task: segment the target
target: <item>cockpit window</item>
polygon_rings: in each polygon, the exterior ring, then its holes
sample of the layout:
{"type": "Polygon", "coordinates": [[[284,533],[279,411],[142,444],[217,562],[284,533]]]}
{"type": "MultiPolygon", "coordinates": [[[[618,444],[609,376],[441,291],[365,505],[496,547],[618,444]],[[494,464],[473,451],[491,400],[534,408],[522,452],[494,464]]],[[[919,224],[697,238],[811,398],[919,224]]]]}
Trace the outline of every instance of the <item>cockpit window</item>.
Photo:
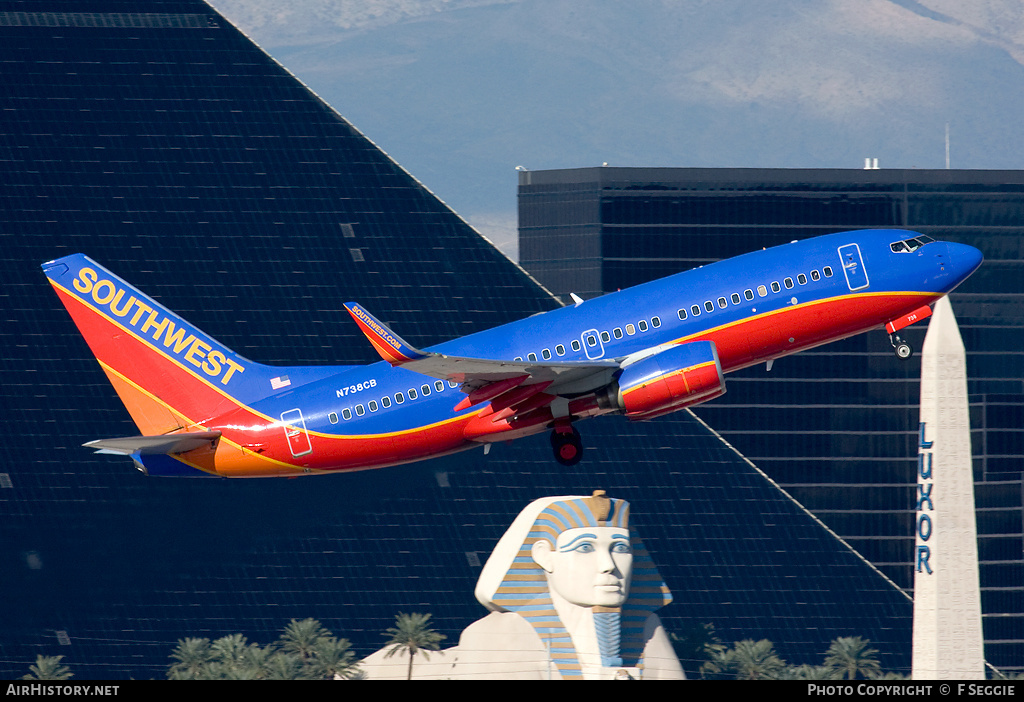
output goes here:
{"type": "Polygon", "coordinates": [[[911,252],[935,240],[931,237],[923,235],[917,237],[892,243],[890,246],[891,250],[895,253],[911,252]]]}

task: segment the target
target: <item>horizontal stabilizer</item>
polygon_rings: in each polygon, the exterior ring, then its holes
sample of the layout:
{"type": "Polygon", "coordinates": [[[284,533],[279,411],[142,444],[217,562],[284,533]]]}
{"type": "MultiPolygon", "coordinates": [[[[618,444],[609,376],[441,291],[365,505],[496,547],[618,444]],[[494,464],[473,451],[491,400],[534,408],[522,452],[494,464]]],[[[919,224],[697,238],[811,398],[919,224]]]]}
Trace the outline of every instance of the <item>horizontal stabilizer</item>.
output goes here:
{"type": "Polygon", "coordinates": [[[152,436],[137,436],[95,440],[88,442],[83,446],[101,451],[126,455],[139,454],[179,454],[209,445],[221,437],[221,431],[208,431],[152,436]]]}

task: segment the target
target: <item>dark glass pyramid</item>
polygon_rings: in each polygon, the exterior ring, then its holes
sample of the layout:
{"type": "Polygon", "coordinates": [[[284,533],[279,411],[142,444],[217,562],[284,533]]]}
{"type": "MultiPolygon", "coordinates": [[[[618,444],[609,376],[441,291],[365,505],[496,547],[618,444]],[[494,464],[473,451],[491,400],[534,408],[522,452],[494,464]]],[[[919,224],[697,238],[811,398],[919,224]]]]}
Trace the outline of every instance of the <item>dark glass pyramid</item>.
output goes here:
{"type": "Polygon", "coordinates": [[[378,648],[397,611],[430,611],[450,641],[483,611],[471,595],[481,562],[515,514],[534,497],[605,489],[632,502],[635,522],[677,601],[662,613],[670,630],[712,621],[726,640],[769,637],[792,662],[816,662],[832,637],[858,634],[877,642],[886,668],[909,670],[910,602],[689,414],[637,426],[613,417],[584,424],[587,458],[573,471],[555,465],[545,437],[397,469],[306,480],[192,481],[146,479],[124,459],[92,455],[80,445],[94,438],[134,434],[134,427],[39,270],[40,262],[80,250],[98,260],[223,342],[259,362],[326,364],[373,361],[374,354],[341,305],[356,299],[416,345],[425,345],[556,307],[556,301],[334,111],[202,1],[80,0],[28,2],[0,1],[0,157],[4,176],[0,196],[4,464],[0,482],[0,678],[22,675],[37,654],[63,656],[78,678],[162,678],[177,638],[240,633],[267,644],[291,618],[316,617],[364,655],[378,648]]]}

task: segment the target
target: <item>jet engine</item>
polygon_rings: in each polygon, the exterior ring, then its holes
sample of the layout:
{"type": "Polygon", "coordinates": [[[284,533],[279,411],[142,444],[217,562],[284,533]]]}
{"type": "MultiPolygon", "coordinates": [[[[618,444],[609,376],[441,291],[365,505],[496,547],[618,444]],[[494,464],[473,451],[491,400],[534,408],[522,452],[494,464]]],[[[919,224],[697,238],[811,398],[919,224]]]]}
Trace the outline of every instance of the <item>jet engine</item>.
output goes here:
{"type": "Polygon", "coordinates": [[[695,341],[675,346],[654,355],[643,358],[624,367],[618,381],[617,403],[625,412],[627,418],[638,420],[650,419],[722,396],[726,390],[723,373],[714,341],[695,341]]]}

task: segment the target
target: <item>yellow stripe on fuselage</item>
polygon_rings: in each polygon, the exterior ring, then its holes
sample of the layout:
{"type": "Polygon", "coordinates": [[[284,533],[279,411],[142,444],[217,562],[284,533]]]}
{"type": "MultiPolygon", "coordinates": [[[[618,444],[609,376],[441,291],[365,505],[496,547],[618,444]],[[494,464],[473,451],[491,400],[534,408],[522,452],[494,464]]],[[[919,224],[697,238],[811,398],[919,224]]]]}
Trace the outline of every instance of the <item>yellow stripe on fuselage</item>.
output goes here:
{"type": "Polygon", "coordinates": [[[749,316],[724,324],[681,337],[665,343],[672,344],[679,344],[749,322],[791,311],[797,309],[846,300],[871,297],[914,296],[922,296],[941,297],[942,293],[903,291],[894,291],[890,292],[879,292],[857,293],[837,296],[788,306],[767,312],[749,316]]]}
{"type": "MultiPolygon", "coordinates": [[[[232,402],[236,406],[249,412],[253,415],[270,423],[285,426],[279,419],[265,414],[244,403],[185,366],[174,357],[165,353],[129,327],[127,327],[86,302],[77,295],[51,280],[52,284],[90,311],[98,315],[157,353],[176,366],[232,402]]],[[[431,423],[393,432],[356,434],[347,435],[318,432],[307,430],[310,435],[330,439],[362,438],[373,439],[395,437],[430,429],[462,419],[468,419],[475,415],[455,416],[431,423]]],[[[166,403],[110,368],[117,376],[140,390],[175,414],[186,416],[179,410],[166,403]]],[[[193,418],[188,418],[193,425],[198,427],[202,426],[193,418]]],[[[100,362],[106,368],[110,367],[100,362]]]]}

